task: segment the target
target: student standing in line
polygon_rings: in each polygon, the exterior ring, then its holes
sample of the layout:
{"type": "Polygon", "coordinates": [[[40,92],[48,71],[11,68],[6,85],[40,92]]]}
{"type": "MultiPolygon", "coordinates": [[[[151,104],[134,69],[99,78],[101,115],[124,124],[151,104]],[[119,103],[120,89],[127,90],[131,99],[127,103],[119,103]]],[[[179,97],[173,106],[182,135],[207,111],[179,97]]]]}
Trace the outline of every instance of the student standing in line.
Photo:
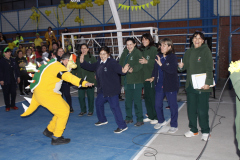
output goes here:
{"type": "Polygon", "coordinates": [[[166,95],[168,102],[168,103],[170,107],[171,115],[171,119],[169,133],[175,133],[178,129],[178,122],[177,124],[178,114],[177,94],[179,87],[178,75],[177,71],[178,67],[177,58],[175,54],[173,53],[175,53],[172,40],[168,38],[165,38],[161,40],[160,39],[161,51],[156,57],[154,68],[151,81],[155,80],[155,92],[156,90],[155,99],[155,107],[157,114],[158,119],[158,123],[154,126],[155,129],[159,129],[164,125],[166,125],[166,123],[163,112],[163,100],[166,95]]]}
{"type": "Polygon", "coordinates": [[[16,94],[16,88],[17,83],[20,83],[20,75],[19,70],[17,64],[13,58],[11,56],[11,50],[9,49],[5,49],[4,52],[4,57],[0,59],[0,83],[3,90],[3,94],[4,100],[6,107],[6,112],[10,111],[10,106],[11,108],[11,109],[16,110],[19,108],[15,106],[16,94]],[[11,97],[11,101],[10,99],[11,97]]]}
{"type": "Polygon", "coordinates": [[[189,125],[190,130],[184,134],[187,137],[192,137],[198,135],[197,118],[199,121],[199,125],[201,128],[202,135],[201,139],[205,141],[208,139],[210,130],[209,125],[209,113],[208,115],[209,107],[209,100],[210,92],[212,92],[212,88],[209,86],[213,84],[213,63],[211,50],[209,49],[208,45],[204,43],[205,38],[203,32],[196,31],[193,35],[193,44],[190,49],[186,51],[183,59],[183,63],[179,63],[179,71],[187,70],[187,78],[185,86],[187,94],[187,109],[188,113],[189,125]],[[191,74],[199,74],[201,73],[206,73],[206,77],[205,84],[201,89],[194,89],[192,83],[191,74]]]}
{"type": "Polygon", "coordinates": [[[20,96],[28,95],[28,91],[24,89],[28,86],[28,78],[29,78],[25,65],[26,67],[28,63],[26,58],[24,57],[23,56],[23,52],[20,50],[18,50],[17,54],[17,58],[16,56],[15,60],[18,65],[19,70],[20,74],[20,81],[19,86],[20,96]]]}
{"type": "Polygon", "coordinates": [[[133,123],[132,106],[133,101],[134,101],[134,105],[135,113],[137,118],[137,122],[134,125],[138,127],[144,124],[143,119],[142,101],[141,97],[143,85],[143,72],[142,70],[143,66],[139,61],[143,56],[141,51],[137,49],[135,40],[132,38],[128,38],[126,41],[126,45],[127,49],[124,49],[124,50],[119,61],[119,63],[122,67],[126,65],[127,64],[129,64],[131,68],[129,69],[128,73],[124,76],[122,76],[122,83],[124,84],[125,96],[125,101],[126,117],[125,121],[128,125],[128,123],[133,123]]]}
{"type": "Polygon", "coordinates": [[[72,71],[72,73],[78,77],[83,79],[86,77],[87,80],[95,84],[93,87],[83,88],[79,88],[78,91],[78,98],[80,105],[81,111],[79,114],[79,116],[84,116],[82,115],[86,114],[86,106],[85,97],[85,93],[87,93],[88,105],[88,116],[92,116],[93,115],[94,107],[94,86],[96,86],[95,72],[90,71],[83,69],[80,65],[80,56],[83,55],[84,55],[84,60],[89,63],[92,64],[96,62],[97,62],[96,58],[90,54],[88,46],[85,42],[84,44],[82,44],[80,48],[81,50],[80,54],[76,60],[77,68],[72,71]]]}
{"type": "Polygon", "coordinates": [[[157,47],[156,49],[152,36],[148,33],[146,33],[142,35],[141,40],[142,44],[141,45],[140,51],[142,51],[143,55],[143,56],[140,60],[139,58],[139,63],[143,64],[144,88],[144,94],[145,104],[147,111],[148,118],[143,119],[143,122],[149,122],[152,124],[156,124],[158,123],[157,116],[155,109],[155,91],[154,82],[150,82],[151,75],[154,67],[155,59],[155,58],[157,54],[157,47]]]}
{"type": "Polygon", "coordinates": [[[113,132],[116,133],[120,133],[128,129],[127,125],[123,119],[121,109],[120,110],[118,95],[119,95],[121,90],[121,86],[119,76],[119,74],[122,75],[126,73],[129,69],[129,65],[127,64],[126,64],[123,69],[116,61],[116,60],[110,57],[110,51],[108,47],[105,46],[100,48],[100,59],[95,63],[91,64],[85,61],[84,60],[84,54],[81,55],[80,59],[81,67],[90,71],[96,71],[97,86],[98,90],[97,97],[95,102],[98,121],[95,125],[98,126],[104,125],[108,123],[107,119],[104,112],[104,103],[109,102],[110,106],[111,109],[115,118],[116,124],[117,122],[118,128],[113,132]]]}

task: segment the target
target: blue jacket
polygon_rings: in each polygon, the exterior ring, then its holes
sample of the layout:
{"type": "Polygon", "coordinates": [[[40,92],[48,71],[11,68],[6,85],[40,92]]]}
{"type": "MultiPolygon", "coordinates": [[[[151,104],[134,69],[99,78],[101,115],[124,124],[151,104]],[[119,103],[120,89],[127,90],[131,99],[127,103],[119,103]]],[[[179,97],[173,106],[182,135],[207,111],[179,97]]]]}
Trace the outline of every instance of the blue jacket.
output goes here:
{"type": "MultiPolygon", "coordinates": [[[[162,64],[161,68],[163,72],[163,91],[166,92],[171,92],[178,91],[179,87],[178,74],[178,64],[176,55],[172,53],[169,53],[166,58],[165,63],[162,64]]],[[[154,77],[155,84],[155,88],[158,81],[159,77],[158,65],[159,66],[155,61],[153,72],[152,73],[152,77],[154,77]]],[[[158,53],[159,58],[160,57],[163,57],[163,54],[158,53]]],[[[157,57],[156,58],[157,60],[157,57]]]]}
{"type": "Polygon", "coordinates": [[[4,81],[4,84],[10,84],[15,83],[17,82],[17,78],[20,77],[19,69],[17,64],[15,60],[15,59],[10,57],[10,59],[9,60],[4,57],[0,59],[0,81],[4,81]]]}
{"type": "Polygon", "coordinates": [[[122,66],[118,64],[116,60],[112,58],[108,58],[106,62],[101,64],[100,65],[101,60],[100,59],[95,63],[92,64],[88,63],[85,61],[82,63],[80,63],[80,66],[84,69],[91,71],[95,71],[96,73],[96,77],[97,83],[98,93],[102,91],[104,96],[105,97],[110,96],[114,96],[120,94],[121,90],[120,77],[118,76],[123,75],[125,74],[123,73],[122,72],[122,66]]]}

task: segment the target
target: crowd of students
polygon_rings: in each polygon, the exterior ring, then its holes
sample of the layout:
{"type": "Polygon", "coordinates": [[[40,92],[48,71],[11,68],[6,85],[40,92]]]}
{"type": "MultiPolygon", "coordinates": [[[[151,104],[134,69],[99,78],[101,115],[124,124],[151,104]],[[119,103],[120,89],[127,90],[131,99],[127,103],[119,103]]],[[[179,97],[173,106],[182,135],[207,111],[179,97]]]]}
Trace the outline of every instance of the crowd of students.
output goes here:
{"type": "MultiPolygon", "coordinates": [[[[141,38],[141,45],[139,48],[133,38],[128,38],[125,43],[126,46],[118,62],[112,57],[109,48],[104,45],[99,51],[99,57],[97,60],[89,51],[88,45],[84,43],[78,46],[79,50],[77,61],[77,68],[71,72],[80,78],[86,78],[89,82],[97,84],[97,97],[95,103],[98,121],[94,125],[99,126],[107,124],[108,122],[104,112],[104,103],[108,101],[118,127],[114,132],[120,133],[128,129],[127,125],[135,121],[134,126],[139,127],[148,122],[154,124],[154,128],[158,129],[167,124],[164,117],[163,108],[163,101],[166,96],[171,112],[171,119],[169,133],[175,133],[178,129],[178,116],[177,93],[179,88],[178,71],[182,71],[186,70],[188,74],[187,78],[186,87],[188,102],[188,114],[190,131],[186,132],[185,136],[190,137],[198,135],[197,122],[197,118],[199,118],[201,130],[203,134],[201,139],[206,141],[209,136],[208,108],[208,101],[212,76],[212,64],[211,53],[209,49],[204,43],[204,34],[196,31],[193,35],[193,44],[184,57],[182,62],[178,63],[172,40],[168,38],[164,38],[158,42],[158,49],[155,45],[152,36],[148,33],[143,34],[141,38]],[[207,73],[207,77],[206,84],[199,90],[193,89],[191,79],[191,74],[198,74],[201,73],[207,73]],[[123,85],[125,92],[125,108],[126,116],[124,119],[119,105],[119,96],[121,89],[123,85]],[[141,98],[143,88],[146,110],[146,118],[143,117],[142,98],[141,98]],[[136,120],[133,119],[132,107],[134,105],[136,120]],[[199,68],[196,68],[196,63],[199,68]]],[[[56,43],[56,38],[50,26],[45,34],[47,45],[36,46],[36,50],[32,47],[26,49],[26,55],[21,47],[17,52],[17,57],[15,60],[18,68],[20,68],[20,80],[16,79],[19,83],[20,96],[28,92],[23,92],[22,85],[27,86],[26,75],[26,70],[25,66],[30,62],[37,62],[42,63],[44,57],[53,58],[59,61],[65,51],[56,43]],[[51,51],[46,49],[51,47],[51,51]]],[[[78,89],[78,94],[81,111],[78,116],[83,116],[88,112],[87,116],[92,116],[94,112],[94,86],[87,88],[82,88],[78,89]],[[85,100],[85,94],[87,94],[88,102],[88,111],[85,100]]],[[[63,83],[61,91],[62,91],[70,107],[70,111],[73,112],[70,91],[70,85],[67,83],[63,83]]],[[[8,108],[15,106],[6,103],[6,111],[10,111],[8,108]]],[[[2,80],[2,72],[0,67],[0,83],[2,80]]],[[[9,50],[6,50],[5,55],[8,55],[9,50]]],[[[37,34],[37,40],[39,35],[37,34]]]]}

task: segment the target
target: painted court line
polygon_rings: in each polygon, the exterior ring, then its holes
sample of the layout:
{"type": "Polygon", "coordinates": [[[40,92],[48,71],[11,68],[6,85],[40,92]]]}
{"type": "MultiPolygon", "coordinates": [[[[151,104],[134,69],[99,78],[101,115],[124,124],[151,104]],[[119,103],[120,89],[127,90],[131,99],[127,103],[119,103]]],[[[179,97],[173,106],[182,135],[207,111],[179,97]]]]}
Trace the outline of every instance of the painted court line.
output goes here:
{"type": "MultiPolygon", "coordinates": [[[[160,130],[159,128],[159,132],[158,130],[157,135],[156,133],[149,142],[145,145],[143,146],[149,146],[156,138],[159,134],[158,133],[160,133],[163,128],[162,126],[160,130]]],[[[144,147],[140,150],[142,151],[137,152],[139,153],[131,160],[137,160],[144,152],[147,148],[148,147],[144,147]]],[[[184,103],[179,107],[178,112],[182,109],[181,108],[187,103],[184,103]]],[[[171,117],[167,122],[166,126],[167,125],[168,125],[171,119],[171,117]]]]}

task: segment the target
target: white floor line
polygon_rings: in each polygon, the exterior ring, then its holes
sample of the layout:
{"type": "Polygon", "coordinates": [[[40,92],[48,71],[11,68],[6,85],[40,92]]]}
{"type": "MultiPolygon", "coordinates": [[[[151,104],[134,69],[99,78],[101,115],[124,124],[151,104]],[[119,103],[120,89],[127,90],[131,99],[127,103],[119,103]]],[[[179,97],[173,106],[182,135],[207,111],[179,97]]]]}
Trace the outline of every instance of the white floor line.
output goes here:
{"type": "MultiPolygon", "coordinates": [[[[137,152],[139,153],[131,160],[137,160],[144,152],[147,148],[148,147],[143,147],[141,151],[137,152]]],[[[150,145],[156,138],[159,134],[155,134],[153,137],[145,146],[150,146],[150,145]]],[[[179,107],[178,112],[182,109],[181,108],[187,103],[184,103],[179,107]]],[[[160,133],[162,129],[164,127],[161,127],[161,129],[159,129],[157,133],[160,133]]],[[[164,126],[168,125],[171,119],[171,117],[167,122],[168,123],[164,126]]]]}

